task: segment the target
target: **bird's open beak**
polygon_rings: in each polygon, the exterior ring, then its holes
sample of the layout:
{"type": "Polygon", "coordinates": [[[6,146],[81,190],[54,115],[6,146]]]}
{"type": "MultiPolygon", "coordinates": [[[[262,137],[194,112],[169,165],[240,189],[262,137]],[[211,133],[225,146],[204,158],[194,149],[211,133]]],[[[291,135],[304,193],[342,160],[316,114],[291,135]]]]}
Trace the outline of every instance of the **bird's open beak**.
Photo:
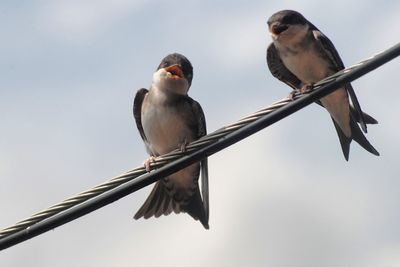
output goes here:
{"type": "Polygon", "coordinates": [[[273,23],[270,27],[269,29],[273,38],[277,38],[279,34],[283,32],[288,29],[288,25],[276,23],[273,23]]]}
{"type": "Polygon", "coordinates": [[[170,66],[164,69],[168,72],[172,74],[172,78],[177,79],[182,79],[184,77],[181,67],[178,65],[174,65],[170,66]]]}

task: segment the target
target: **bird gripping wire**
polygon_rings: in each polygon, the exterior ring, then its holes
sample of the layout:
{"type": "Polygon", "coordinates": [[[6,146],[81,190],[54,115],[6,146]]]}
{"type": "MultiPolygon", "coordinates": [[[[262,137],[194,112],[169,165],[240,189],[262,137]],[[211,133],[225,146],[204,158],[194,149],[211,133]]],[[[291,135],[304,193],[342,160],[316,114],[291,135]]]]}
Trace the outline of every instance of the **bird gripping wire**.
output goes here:
{"type": "Polygon", "coordinates": [[[391,48],[368,59],[336,73],[315,84],[313,89],[310,93],[303,95],[296,94],[293,100],[286,98],[258,111],[253,114],[242,119],[237,122],[222,128],[188,145],[186,153],[176,150],[158,158],[151,166],[155,171],[147,173],[143,167],[139,167],[109,180],[93,188],[76,195],[33,215],[30,217],[0,231],[0,251],[78,218],[113,202],[154,182],[217,152],[259,131],[301,109],[333,91],[341,86],[354,80],[377,68],[400,55],[400,43],[391,48]]]}

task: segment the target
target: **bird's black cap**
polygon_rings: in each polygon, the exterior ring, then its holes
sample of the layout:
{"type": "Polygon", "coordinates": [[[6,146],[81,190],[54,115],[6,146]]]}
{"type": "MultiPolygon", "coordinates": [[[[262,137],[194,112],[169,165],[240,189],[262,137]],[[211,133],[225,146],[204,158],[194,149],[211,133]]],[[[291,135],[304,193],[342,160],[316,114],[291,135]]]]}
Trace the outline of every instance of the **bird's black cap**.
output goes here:
{"type": "Polygon", "coordinates": [[[304,18],[304,16],[303,15],[296,11],[290,10],[284,10],[277,12],[271,16],[268,20],[268,25],[270,25],[274,23],[275,22],[279,22],[280,24],[293,25],[298,24],[303,25],[309,22],[304,18]]]}
{"type": "Polygon", "coordinates": [[[189,83],[190,84],[191,84],[193,76],[193,68],[190,62],[186,57],[181,54],[177,53],[167,55],[165,58],[163,58],[160,64],[157,69],[158,70],[161,68],[165,68],[174,65],[179,65],[185,77],[189,83]]]}

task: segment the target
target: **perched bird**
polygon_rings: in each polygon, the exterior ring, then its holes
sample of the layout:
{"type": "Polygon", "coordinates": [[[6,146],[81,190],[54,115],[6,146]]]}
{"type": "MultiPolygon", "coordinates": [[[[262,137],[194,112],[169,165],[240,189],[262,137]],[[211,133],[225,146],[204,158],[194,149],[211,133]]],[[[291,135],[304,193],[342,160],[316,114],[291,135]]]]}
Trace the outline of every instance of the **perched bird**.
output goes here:
{"type": "MultiPolygon", "coordinates": [[[[149,90],[142,88],[136,94],[134,101],[133,112],[137,127],[151,158],[145,162],[146,168],[149,172],[149,163],[156,157],[167,153],[178,148],[185,150],[188,143],[206,135],[206,123],[204,114],[200,104],[187,95],[193,76],[193,69],[189,60],[183,55],[175,53],[167,56],[162,60],[155,73],[149,90]]],[[[176,213],[186,212],[196,220],[200,220],[203,226],[208,229],[209,208],[208,201],[208,168],[207,159],[203,159],[200,163],[193,164],[157,182],[143,205],[134,216],[135,220],[142,217],[146,219],[152,216],[169,215],[172,211],[176,213]],[[200,193],[198,181],[201,169],[202,192],[200,193]]]]}
{"type": "MultiPolygon", "coordinates": [[[[340,70],[344,69],[344,65],[339,55],[332,42],[300,13],[290,10],[283,10],[272,15],[268,20],[268,25],[273,41],[269,46],[267,50],[267,64],[273,76],[282,81],[294,89],[303,92],[315,83],[335,73],[340,70]]],[[[347,161],[349,157],[350,142],[353,140],[360,144],[366,150],[375,155],[379,155],[378,151],[370,144],[358,126],[357,122],[359,122],[364,132],[367,132],[366,124],[377,124],[376,120],[362,111],[354,91],[350,83],[349,83],[317,101],[317,103],[325,107],[330,114],[339,137],[343,153],[347,161]],[[349,95],[351,100],[354,107],[350,104],[349,95]]]]}

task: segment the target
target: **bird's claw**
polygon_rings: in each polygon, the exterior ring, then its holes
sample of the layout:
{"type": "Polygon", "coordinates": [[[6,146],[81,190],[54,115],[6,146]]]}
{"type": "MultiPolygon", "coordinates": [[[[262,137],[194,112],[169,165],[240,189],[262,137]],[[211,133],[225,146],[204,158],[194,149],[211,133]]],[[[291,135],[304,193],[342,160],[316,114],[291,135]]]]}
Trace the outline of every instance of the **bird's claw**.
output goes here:
{"type": "Polygon", "coordinates": [[[291,101],[293,101],[296,93],[298,91],[294,90],[290,92],[287,98],[291,101]]]}
{"type": "Polygon", "coordinates": [[[313,84],[309,84],[311,85],[305,85],[300,88],[301,89],[296,90],[296,89],[290,92],[287,98],[291,101],[293,101],[296,95],[296,93],[304,94],[309,93],[313,90],[313,84]]]}
{"type": "Polygon", "coordinates": [[[155,162],[155,157],[151,156],[151,157],[145,160],[143,164],[147,172],[150,172],[151,168],[150,164],[155,162]]]}
{"type": "Polygon", "coordinates": [[[180,148],[181,152],[185,153],[187,150],[188,143],[185,139],[180,146],[180,148]]]}
{"type": "Polygon", "coordinates": [[[305,85],[300,88],[300,90],[299,90],[301,94],[303,94],[310,93],[313,89],[314,85],[312,84],[308,85],[305,85]]]}

